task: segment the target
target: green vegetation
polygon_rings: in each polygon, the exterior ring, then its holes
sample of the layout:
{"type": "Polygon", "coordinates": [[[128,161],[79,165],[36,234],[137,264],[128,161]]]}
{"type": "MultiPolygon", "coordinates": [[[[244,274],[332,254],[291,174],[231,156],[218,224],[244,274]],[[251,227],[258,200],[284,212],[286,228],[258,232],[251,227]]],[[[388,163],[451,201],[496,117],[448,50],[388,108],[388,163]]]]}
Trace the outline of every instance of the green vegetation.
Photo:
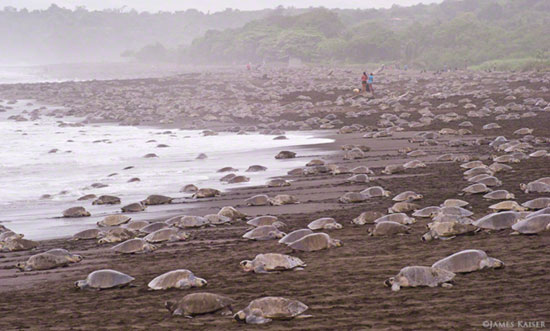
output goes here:
{"type": "Polygon", "coordinates": [[[548,63],[550,44],[550,0],[447,0],[440,4],[396,7],[386,10],[329,10],[320,8],[292,16],[289,10],[272,13],[269,17],[251,22],[240,28],[221,31],[209,31],[205,35],[194,40],[191,46],[179,49],[177,58],[188,62],[211,63],[239,63],[268,61],[283,61],[289,57],[296,57],[308,62],[360,63],[373,62],[391,62],[432,69],[468,66],[483,69],[496,67],[512,69],[545,67],[548,63]]]}

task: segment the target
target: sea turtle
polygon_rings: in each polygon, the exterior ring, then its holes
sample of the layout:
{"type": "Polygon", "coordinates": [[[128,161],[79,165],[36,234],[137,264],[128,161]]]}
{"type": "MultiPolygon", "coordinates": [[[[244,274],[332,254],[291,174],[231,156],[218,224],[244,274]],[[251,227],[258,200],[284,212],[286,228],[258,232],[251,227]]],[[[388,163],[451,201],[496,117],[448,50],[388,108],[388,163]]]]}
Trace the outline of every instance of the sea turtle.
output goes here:
{"type": "Polygon", "coordinates": [[[140,234],[149,234],[159,230],[164,229],[170,227],[170,225],[164,222],[153,222],[143,227],[138,230],[140,234]]]}
{"type": "Polygon", "coordinates": [[[83,201],[88,200],[95,199],[98,197],[94,194],[88,194],[83,196],[82,196],[77,199],[77,201],[83,201]]]}
{"type": "Polygon", "coordinates": [[[382,173],[387,175],[391,175],[397,173],[401,173],[405,171],[405,169],[403,165],[389,164],[391,165],[387,165],[383,171],[382,169],[382,173]]]}
{"type": "Polygon", "coordinates": [[[540,197],[542,198],[538,198],[531,200],[530,200],[522,204],[522,206],[527,208],[531,210],[536,210],[543,209],[549,207],[550,207],[550,198],[546,197],[540,197]]]}
{"type": "Polygon", "coordinates": [[[179,228],[198,228],[207,226],[211,223],[205,217],[197,216],[186,215],[182,216],[177,216],[170,219],[164,223],[175,226],[179,228]]]}
{"type": "Polygon", "coordinates": [[[97,270],[89,274],[85,280],[80,280],[74,283],[76,288],[83,289],[96,289],[98,290],[116,288],[121,288],[129,285],[135,278],[118,271],[109,269],[104,269],[100,270],[97,270]]]}
{"type": "Polygon", "coordinates": [[[249,168],[245,171],[248,172],[258,172],[267,170],[267,167],[259,165],[251,165],[253,166],[249,166],[249,168]]]}
{"type": "Polygon", "coordinates": [[[111,248],[116,252],[126,254],[130,254],[142,252],[150,252],[156,250],[157,247],[140,238],[133,238],[135,239],[130,239],[117,245],[111,248]]]}
{"type": "Polygon", "coordinates": [[[240,265],[243,270],[247,272],[264,273],[275,271],[291,270],[297,268],[301,268],[307,265],[299,258],[287,255],[275,253],[267,253],[265,254],[259,254],[252,260],[245,260],[240,262],[240,265]]]}
{"type": "Polygon", "coordinates": [[[366,201],[367,197],[361,193],[355,192],[347,192],[339,198],[339,202],[347,204],[350,203],[361,203],[366,201]]]}
{"type": "Polygon", "coordinates": [[[533,216],[520,221],[512,225],[512,229],[517,233],[524,234],[537,234],[541,232],[550,230],[550,214],[543,214],[541,215],[533,216]]]}
{"type": "Polygon", "coordinates": [[[531,182],[527,184],[520,184],[520,189],[524,191],[526,193],[549,193],[550,191],[550,185],[543,182],[542,182],[534,181],[536,182],[531,182]]]}
{"type": "Polygon", "coordinates": [[[372,170],[365,166],[359,166],[349,170],[354,174],[361,174],[372,175],[376,174],[372,170]]]}
{"type": "Polygon", "coordinates": [[[228,217],[233,221],[246,218],[246,214],[245,214],[230,206],[226,206],[222,208],[221,208],[217,215],[228,217]]]}
{"type": "Polygon", "coordinates": [[[268,181],[266,185],[269,187],[283,187],[290,186],[291,184],[291,183],[283,179],[273,179],[269,181],[268,181]]]}
{"type": "Polygon", "coordinates": [[[234,302],[234,300],[224,296],[205,292],[199,292],[186,295],[180,300],[170,300],[165,302],[165,307],[169,310],[172,315],[179,316],[194,317],[192,316],[213,313],[220,311],[225,315],[233,313],[231,306],[234,302]]]}
{"type": "Polygon", "coordinates": [[[69,218],[84,217],[88,217],[92,215],[83,207],[79,206],[80,207],[72,207],[67,209],[63,211],[63,217],[69,218]]]}
{"type": "Polygon", "coordinates": [[[239,170],[232,167],[228,166],[229,167],[224,167],[216,171],[219,173],[228,172],[235,172],[239,170]]]}
{"type": "Polygon", "coordinates": [[[474,214],[470,211],[461,207],[441,207],[437,215],[451,215],[463,217],[468,217],[473,215],[474,214]]]}
{"type": "Polygon", "coordinates": [[[292,249],[298,251],[305,251],[309,252],[316,251],[333,247],[339,247],[343,245],[342,241],[335,239],[331,238],[328,234],[324,233],[314,233],[305,236],[287,245],[292,249]]]}
{"type": "Polygon", "coordinates": [[[366,197],[368,198],[375,197],[389,197],[391,193],[391,192],[386,190],[383,188],[379,186],[373,186],[375,187],[370,187],[360,192],[362,194],[366,197]]]}
{"type": "Polygon", "coordinates": [[[388,209],[389,214],[390,213],[404,213],[417,210],[420,209],[420,206],[416,204],[407,202],[398,202],[388,209]]]}
{"type": "Polygon", "coordinates": [[[104,232],[98,229],[88,229],[79,232],[73,235],[72,240],[87,240],[98,239],[104,236],[104,232]]]}
{"type": "Polygon", "coordinates": [[[327,217],[323,217],[325,218],[320,218],[313,221],[309,223],[307,227],[312,230],[320,230],[324,229],[328,230],[337,229],[342,229],[342,226],[339,222],[338,224],[334,218],[327,217]]]}
{"type": "Polygon", "coordinates": [[[448,199],[443,202],[442,207],[464,207],[468,205],[469,205],[469,203],[465,201],[458,199],[448,199]]]}
{"type": "Polygon", "coordinates": [[[472,161],[465,163],[461,164],[460,167],[466,169],[470,169],[480,167],[487,167],[482,161],[476,160],[477,161],[472,161]]]}
{"type": "Polygon", "coordinates": [[[288,245],[310,234],[313,234],[313,231],[309,229],[299,229],[289,233],[282,238],[278,241],[280,244],[284,244],[288,245]]]}
{"type": "Polygon", "coordinates": [[[265,297],[251,301],[247,307],[234,315],[234,318],[238,321],[244,322],[248,324],[263,324],[271,322],[273,320],[288,320],[297,317],[308,309],[308,306],[297,300],[289,299],[281,297],[265,297]]]}
{"type": "Polygon", "coordinates": [[[509,171],[513,169],[511,166],[504,164],[496,162],[495,162],[488,167],[493,173],[508,171],[509,171]]]}
{"type": "Polygon", "coordinates": [[[371,180],[370,179],[367,174],[358,174],[356,175],[355,175],[346,179],[347,182],[354,183],[367,183],[371,180]]]}
{"type": "Polygon", "coordinates": [[[19,238],[23,238],[25,236],[22,234],[18,234],[10,230],[8,231],[7,231],[0,233],[0,242],[6,241],[19,238]]]}
{"type": "Polygon", "coordinates": [[[138,203],[132,203],[122,207],[122,209],[121,207],[122,212],[140,212],[145,210],[146,208],[147,207],[140,202],[136,202],[138,203]]]}
{"type": "Polygon", "coordinates": [[[205,215],[204,218],[210,225],[217,225],[228,224],[232,222],[232,219],[228,217],[222,215],[214,214],[207,214],[209,215],[205,215]]]}
{"type": "Polygon", "coordinates": [[[184,289],[188,289],[196,287],[203,287],[207,285],[207,280],[197,277],[190,271],[186,269],[179,269],[177,270],[170,271],[158,276],[152,280],[148,283],[148,287],[152,290],[166,290],[171,288],[184,289]]]}
{"type": "Polygon", "coordinates": [[[270,225],[274,226],[278,228],[285,227],[286,225],[285,223],[278,221],[278,218],[274,216],[266,215],[264,216],[259,216],[252,219],[247,222],[248,225],[251,225],[255,227],[270,225]]]}
{"type": "Polygon", "coordinates": [[[298,199],[294,196],[286,194],[281,194],[269,199],[270,204],[274,206],[277,206],[291,204],[295,204],[299,203],[298,199]]]}
{"type": "Polygon", "coordinates": [[[255,240],[262,240],[279,239],[283,238],[286,234],[282,232],[276,227],[272,225],[263,225],[265,226],[260,226],[253,229],[245,233],[242,237],[246,239],[255,240]]]}
{"type": "Polygon", "coordinates": [[[381,213],[376,211],[367,211],[362,213],[357,217],[352,220],[352,223],[358,225],[362,225],[370,223],[374,223],[375,220],[383,216],[385,216],[381,213]]]}
{"type": "Polygon", "coordinates": [[[306,165],[307,167],[316,166],[320,166],[325,165],[325,161],[317,159],[316,159],[309,161],[306,165]]]}
{"type": "Polygon", "coordinates": [[[503,211],[523,211],[527,210],[527,209],[521,206],[515,201],[508,200],[506,201],[502,201],[492,205],[488,208],[496,212],[503,211]]]}
{"type": "Polygon", "coordinates": [[[469,194],[477,194],[486,193],[492,190],[489,188],[484,184],[481,184],[477,183],[472,185],[471,185],[463,189],[462,191],[469,194]]]}
{"type": "Polygon", "coordinates": [[[133,231],[138,231],[147,226],[151,224],[147,221],[142,220],[138,221],[131,221],[121,226],[124,228],[126,228],[133,231]]]}
{"type": "Polygon", "coordinates": [[[480,180],[476,181],[476,183],[484,184],[489,187],[501,186],[502,184],[502,182],[497,178],[493,176],[488,176],[480,180]]]}
{"type": "Polygon", "coordinates": [[[106,232],[102,238],[98,240],[98,244],[113,243],[121,242],[135,237],[136,236],[136,232],[126,228],[117,227],[111,229],[106,232]]]}
{"type": "Polygon", "coordinates": [[[54,268],[67,266],[70,262],[62,256],[47,253],[42,253],[31,256],[26,262],[20,262],[16,264],[16,268],[22,271],[43,270],[53,269],[54,268]]]}
{"type": "Polygon", "coordinates": [[[267,195],[263,194],[258,194],[260,195],[255,195],[245,200],[245,203],[250,206],[264,206],[269,205],[269,198],[267,195]]]}
{"type": "Polygon", "coordinates": [[[150,195],[144,200],[140,202],[146,206],[151,205],[156,205],[169,204],[172,202],[173,198],[167,196],[159,195],[150,195]]]}
{"type": "Polygon", "coordinates": [[[7,240],[0,242],[0,251],[19,251],[30,250],[35,248],[38,247],[39,243],[35,241],[30,240],[18,237],[14,237],[16,238],[11,238],[7,240]]]}
{"type": "Polygon", "coordinates": [[[121,202],[120,198],[119,198],[115,196],[105,195],[103,195],[101,196],[92,202],[92,205],[96,205],[115,204],[120,204],[121,202]]]}
{"type": "Polygon", "coordinates": [[[158,243],[168,241],[174,242],[175,241],[183,241],[189,238],[190,235],[187,232],[179,231],[173,228],[165,228],[153,232],[144,237],[144,241],[145,240],[150,243],[158,243]]]}
{"type": "Polygon", "coordinates": [[[498,190],[487,193],[482,197],[488,200],[502,200],[515,199],[515,195],[505,190],[498,190]]]}
{"type": "Polygon", "coordinates": [[[415,211],[412,215],[414,217],[428,218],[438,214],[440,212],[441,208],[442,207],[434,206],[430,206],[415,211]]]}
{"type": "Polygon", "coordinates": [[[107,216],[97,223],[98,226],[103,227],[114,226],[118,226],[127,223],[131,220],[131,217],[124,215],[118,214],[114,214],[116,215],[111,215],[107,216]]]}
{"type": "Polygon", "coordinates": [[[412,201],[419,200],[423,198],[423,194],[419,194],[413,191],[405,191],[395,196],[392,200],[398,202],[412,201]]]}
{"type": "Polygon", "coordinates": [[[211,188],[201,188],[192,196],[195,198],[208,198],[215,197],[221,194],[221,193],[219,190],[211,188]]]}
{"type": "Polygon", "coordinates": [[[491,170],[486,167],[477,167],[468,170],[463,173],[466,178],[471,178],[478,175],[483,174],[492,176],[493,174],[492,170],[491,170]]]}
{"type": "Polygon", "coordinates": [[[426,164],[423,162],[419,160],[412,160],[403,164],[403,168],[406,169],[426,168],[426,164]]]}
{"type": "Polygon", "coordinates": [[[369,235],[374,236],[388,236],[392,235],[409,233],[411,228],[407,226],[400,223],[389,221],[382,221],[377,223],[373,228],[368,228],[369,235]]]}
{"type": "Polygon", "coordinates": [[[520,218],[520,213],[513,211],[505,211],[507,212],[493,213],[489,214],[479,219],[473,223],[476,226],[483,229],[494,230],[501,230],[511,228],[516,222],[520,218]]]}
{"type": "Polygon", "coordinates": [[[458,235],[461,235],[470,233],[474,233],[477,229],[476,227],[470,224],[466,224],[456,221],[447,221],[445,222],[433,222],[428,224],[429,231],[421,237],[422,241],[430,241],[434,239],[450,239],[454,238],[458,235]]]}
{"type": "Polygon", "coordinates": [[[436,262],[431,267],[446,270],[455,273],[467,273],[480,270],[487,268],[491,268],[496,269],[504,267],[504,263],[498,259],[492,258],[487,256],[485,251],[473,249],[467,249],[469,250],[464,250],[451,255],[436,262]]]}
{"type": "Polygon", "coordinates": [[[275,159],[288,159],[297,157],[295,152],[287,151],[280,151],[275,157],[275,159]]]}
{"type": "Polygon", "coordinates": [[[242,175],[236,175],[231,178],[227,180],[228,185],[229,184],[233,184],[249,182],[250,180],[250,178],[246,176],[242,175]]]}
{"type": "Polygon", "coordinates": [[[392,291],[399,291],[401,287],[419,287],[423,286],[434,287],[441,285],[445,287],[452,286],[451,282],[455,276],[455,273],[445,270],[431,267],[419,266],[409,266],[400,270],[400,272],[394,277],[387,279],[384,283],[387,287],[391,287],[392,291]]]}
{"type": "Polygon", "coordinates": [[[375,224],[381,222],[389,221],[399,223],[404,225],[413,224],[416,222],[415,219],[410,217],[404,213],[393,213],[395,214],[390,214],[382,216],[374,221],[375,224]]]}

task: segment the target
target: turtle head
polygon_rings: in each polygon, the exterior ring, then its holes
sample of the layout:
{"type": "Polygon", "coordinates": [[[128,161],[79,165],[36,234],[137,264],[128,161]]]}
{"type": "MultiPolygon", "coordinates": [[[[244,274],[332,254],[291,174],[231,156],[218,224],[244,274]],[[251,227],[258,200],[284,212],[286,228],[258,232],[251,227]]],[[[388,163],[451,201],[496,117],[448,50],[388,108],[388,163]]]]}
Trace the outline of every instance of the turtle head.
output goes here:
{"type": "Polygon", "coordinates": [[[343,242],[341,240],[337,239],[331,239],[331,245],[334,247],[341,247],[343,246],[343,242]]]}
{"type": "Polygon", "coordinates": [[[106,238],[102,238],[98,240],[98,244],[105,244],[109,242],[107,238],[105,237],[106,238]]]}
{"type": "Polygon", "coordinates": [[[374,233],[373,228],[367,228],[367,232],[369,236],[373,236],[374,234],[373,235],[373,231],[374,233]]]}
{"type": "Polygon", "coordinates": [[[172,314],[177,308],[177,302],[173,300],[168,300],[170,301],[166,301],[165,304],[166,309],[168,309],[172,314]]]}
{"type": "Polygon", "coordinates": [[[432,234],[430,230],[429,232],[425,233],[422,237],[422,241],[426,242],[430,241],[434,239],[432,234]]]}
{"type": "Polygon", "coordinates": [[[521,190],[526,192],[527,194],[527,185],[523,183],[522,183],[519,185],[521,190]]]}
{"type": "Polygon", "coordinates": [[[240,264],[241,268],[246,272],[250,272],[254,270],[254,266],[252,261],[248,260],[244,260],[240,262],[240,264]]]}
{"type": "Polygon", "coordinates": [[[195,277],[193,281],[194,286],[197,287],[202,287],[207,286],[208,283],[207,282],[205,279],[197,277],[195,277]]]}
{"type": "Polygon", "coordinates": [[[417,194],[416,197],[417,200],[423,199],[423,195],[421,194],[417,194]]]}
{"type": "Polygon", "coordinates": [[[486,267],[496,269],[502,268],[504,267],[504,263],[500,260],[493,258],[489,257],[489,258],[482,262],[482,267],[486,267]]]}
{"type": "Polygon", "coordinates": [[[509,193],[506,195],[506,199],[515,199],[515,195],[513,193],[509,193]]]}
{"type": "Polygon", "coordinates": [[[148,244],[146,245],[144,250],[150,252],[154,251],[158,248],[157,246],[150,244],[148,244]]]}
{"type": "Polygon", "coordinates": [[[394,283],[395,279],[394,277],[391,277],[389,278],[384,281],[384,285],[387,287],[391,287],[394,283]]]}
{"type": "Polygon", "coordinates": [[[77,263],[83,260],[83,256],[74,254],[71,254],[69,258],[69,261],[72,263],[77,263]]]}
{"type": "Polygon", "coordinates": [[[76,288],[81,289],[85,289],[89,286],[88,285],[86,280],[79,280],[74,283],[74,284],[76,288]]]}
{"type": "Polygon", "coordinates": [[[286,234],[286,233],[279,231],[275,232],[275,231],[269,233],[269,237],[273,238],[274,239],[279,239],[283,238],[286,234]]]}
{"type": "Polygon", "coordinates": [[[389,197],[392,193],[393,192],[387,190],[383,192],[385,193],[383,194],[385,197],[389,197]]]}
{"type": "Polygon", "coordinates": [[[239,322],[245,322],[246,320],[247,314],[242,310],[234,314],[233,318],[239,322]]]}
{"type": "Polygon", "coordinates": [[[25,271],[26,266],[26,262],[20,262],[15,265],[16,267],[17,268],[21,271],[25,271]]]}

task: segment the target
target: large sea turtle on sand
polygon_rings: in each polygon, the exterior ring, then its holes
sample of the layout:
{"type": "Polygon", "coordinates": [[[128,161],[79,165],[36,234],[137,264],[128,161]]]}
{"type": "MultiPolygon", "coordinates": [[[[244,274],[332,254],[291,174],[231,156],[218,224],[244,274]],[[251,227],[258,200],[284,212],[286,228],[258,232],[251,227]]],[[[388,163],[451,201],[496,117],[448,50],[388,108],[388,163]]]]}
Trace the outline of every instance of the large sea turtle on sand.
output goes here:
{"type": "Polygon", "coordinates": [[[274,226],[278,228],[281,228],[286,226],[286,224],[277,220],[279,219],[275,216],[265,215],[263,216],[259,216],[247,221],[247,224],[256,227],[268,225],[270,225],[274,226]]]}
{"type": "Polygon", "coordinates": [[[156,205],[169,204],[172,202],[173,198],[167,196],[159,195],[151,195],[146,198],[146,199],[142,201],[142,204],[147,205],[145,206],[152,205],[156,205]]]}
{"type": "Polygon", "coordinates": [[[269,198],[267,195],[263,194],[259,194],[251,197],[245,200],[245,203],[250,206],[264,206],[269,205],[269,198]]]}
{"type": "Polygon", "coordinates": [[[420,209],[420,205],[408,202],[398,202],[388,209],[389,214],[390,213],[405,213],[413,211],[420,209]]]}
{"type": "Polygon", "coordinates": [[[339,247],[343,245],[342,241],[335,239],[331,238],[328,234],[324,233],[314,233],[305,236],[287,245],[292,249],[298,251],[308,251],[308,252],[321,250],[333,247],[339,247]]]}
{"type": "Polygon", "coordinates": [[[172,228],[165,228],[153,232],[144,237],[144,241],[145,240],[150,243],[157,243],[169,241],[171,242],[178,241],[183,241],[189,238],[189,233],[185,232],[172,228]]]}
{"type": "Polygon", "coordinates": [[[83,207],[79,206],[77,207],[72,207],[67,209],[63,211],[63,217],[69,218],[84,217],[88,217],[92,215],[83,207]]]}
{"type": "Polygon", "coordinates": [[[43,270],[53,269],[54,268],[67,266],[70,262],[64,257],[52,254],[45,253],[42,253],[31,256],[26,262],[20,262],[16,264],[16,268],[22,271],[43,270]]]}
{"type": "Polygon", "coordinates": [[[526,202],[521,205],[531,210],[538,210],[550,207],[550,198],[548,197],[541,197],[532,200],[526,201],[526,202]]]}
{"type": "Polygon", "coordinates": [[[115,204],[120,204],[121,202],[120,198],[119,198],[115,196],[105,195],[103,195],[101,196],[92,202],[92,205],[96,205],[115,204]]]}
{"type": "Polygon", "coordinates": [[[324,229],[329,230],[338,229],[342,229],[342,226],[339,222],[338,224],[334,218],[327,217],[323,217],[325,218],[320,218],[309,223],[307,227],[312,230],[320,230],[324,229]]]}
{"type": "Polygon", "coordinates": [[[493,230],[499,230],[508,229],[512,227],[517,221],[521,217],[520,213],[513,211],[508,211],[504,212],[496,213],[489,214],[479,219],[472,224],[482,229],[493,230]]]}
{"type": "Polygon", "coordinates": [[[35,248],[38,247],[39,243],[35,241],[30,240],[18,237],[14,238],[12,238],[2,242],[0,242],[0,251],[19,251],[30,250],[35,248]]]}
{"type": "Polygon", "coordinates": [[[247,215],[239,211],[233,207],[231,206],[226,206],[222,208],[219,210],[218,215],[227,217],[234,221],[234,220],[245,219],[247,215]]]}
{"type": "Polygon", "coordinates": [[[515,194],[511,193],[506,190],[496,190],[483,195],[483,198],[489,200],[502,200],[515,199],[515,194]]]}
{"type": "Polygon", "coordinates": [[[177,216],[169,219],[165,221],[166,224],[178,227],[179,228],[198,228],[208,226],[210,223],[207,218],[200,216],[185,215],[183,216],[177,216]]]}
{"type": "Polygon", "coordinates": [[[208,198],[215,197],[221,194],[221,193],[219,190],[211,188],[202,188],[200,189],[194,193],[193,197],[196,198],[208,198]]]}
{"type": "Polygon", "coordinates": [[[263,324],[271,322],[273,320],[287,320],[295,318],[305,312],[308,308],[308,306],[297,300],[289,299],[281,297],[264,297],[251,301],[246,308],[238,312],[233,317],[238,321],[244,322],[248,324],[263,324]]]}
{"type": "Polygon", "coordinates": [[[389,197],[391,194],[391,192],[386,190],[383,188],[379,186],[373,186],[375,187],[370,187],[360,192],[362,194],[366,197],[368,198],[375,197],[389,197]]]}
{"type": "Polygon", "coordinates": [[[376,236],[387,236],[401,234],[405,234],[410,232],[410,227],[407,226],[400,223],[389,221],[383,221],[378,223],[372,228],[368,228],[369,235],[376,236]]]}
{"type": "Polygon", "coordinates": [[[140,202],[136,202],[138,203],[132,203],[122,207],[122,209],[121,207],[122,212],[140,212],[145,210],[146,208],[146,206],[140,202]]]}
{"type": "Polygon", "coordinates": [[[72,240],[87,240],[98,239],[104,236],[104,232],[98,229],[88,229],[79,232],[73,235],[72,240]]]}
{"type": "Polygon", "coordinates": [[[374,223],[375,220],[383,216],[385,216],[381,213],[376,211],[365,211],[367,212],[363,212],[357,217],[352,220],[352,223],[358,225],[363,225],[367,224],[374,223]]]}
{"type": "Polygon", "coordinates": [[[269,199],[269,203],[274,206],[278,206],[290,204],[295,204],[299,203],[298,199],[294,196],[286,194],[281,194],[269,199]]]}
{"type": "Polygon", "coordinates": [[[138,220],[140,221],[131,221],[123,225],[122,227],[135,231],[139,231],[150,224],[148,221],[142,220],[138,220]]]}
{"type": "Polygon", "coordinates": [[[455,273],[445,270],[431,267],[419,266],[409,266],[400,270],[400,272],[395,276],[388,279],[384,283],[386,286],[391,287],[392,291],[399,291],[403,287],[422,287],[420,286],[435,287],[441,285],[445,287],[452,286],[451,282],[455,276],[455,273]]]}
{"type": "Polygon", "coordinates": [[[347,204],[352,203],[361,203],[366,201],[367,197],[364,195],[358,192],[347,192],[339,198],[339,202],[347,204]]]}
{"type": "Polygon", "coordinates": [[[85,280],[80,280],[74,283],[76,288],[83,289],[94,289],[98,290],[116,288],[121,288],[129,285],[135,278],[118,271],[113,270],[109,269],[103,269],[101,270],[97,270],[89,274],[85,280]]]}
{"type": "Polygon", "coordinates": [[[246,239],[255,240],[263,240],[278,239],[283,238],[286,234],[282,232],[276,227],[272,225],[267,225],[263,226],[259,226],[245,233],[242,237],[246,239]]]}
{"type": "Polygon", "coordinates": [[[289,233],[282,238],[278,241],[280,244],[284,244],[288,245],[310,234],[314,233],[312,230],[308,229],[299,229],[289,233]]]}
{"type": "Polygon", "coordinates": [[[464,250],[451,255],[436,262],[432,266],[432,268],[437,268],[449,271],[455,273],[467,273],[487,268],[491,268],[495,269],[504,267],[504,263],[497,259],[489,257],[483,250],[467,249],[469,250],[464,250]]]}
{"type": "Polygon", "coordinates": [[[207,285],[207,280],[197,277],[190,271],[186,269],[179,269],[177,270],[169,271],[155,278],[148,283],[148,287],[153,290],[164,290],[172,288],[183,289],[187,289],[195,287],[202,287],[207,285]]]}
{"type": "Polygon", "coordinates": [[[170,225],[164,222],[153,222],[139,229],[139,233],[144,234],[149,234],[159,230],[164,229],[170,227],[170,225]]]}
{"type": "Polygon", "coordinates": [[[537,234],[544,231],[550,231],[550,214],[543,214],[531,217],[530,217],[520,221],[512,225],[512,229],[516,231],[516,233],[523,234],[537,234]]]}
{"type": "Polygon", "coordinates": [[[275,253],[267,253],[265,254],[259,254],[252,260],[244,260],[240,262],[240,265],[243,270],[247,272],[264,273],[275,271],[291,270],[297,268],[301,268],[307,265],[299,258],[283,254],[275,253]]]}
{"type": "Polygon", "coordinates": [[[401,202],[410,201],[419,200],[423,198],[423,194],[419,194],[413,191],[405,191],[395,196],[392,200],[397,202],[401,202]]]}
{"type": "Polygon", "coordinates": [[[422,236],[422,241],[430,241],[434,239],[451,239],[457,236],[470,233],[474,233],[477,229],[476,227],[469,224],[465,224],[457,221],[446,221],[444,222],[433,222],[428,225],[429,231],[422,236]]]}
{"type": "Polygon", "coordinates": [[[107,216],[97,223],[98,226],[103,227],[114,226],[118,226],[127,223],[131,220],[131,217],[125,215],[119,214],[114,214],[116,215],[111,215],[107,216]]]}
{"type": "Polygon", "coordinates": [[[417,221],[415,219],[410,217],[404,213],[396,213],[394,214],[390,214],[382,216],[374,221],[374,223],[384,222],[387,221],[396,222],[404,225],[413,224],[417,221]]]}
{"type": "Polygon", "coordinates": [[[126,254],[130,254],[144,252],[150,252],[156,250],[156,246],[155,246],[140,238],[133,238],[135,239],[130,239],[117,245],[112,248],[115,252],[126,254]]]}
{"type": "Polygon", "coordinates": [[[135,237],[136,236],[136,232],[126,228],[121,228],[117,227],[109,230],[105,233],[103,237],[98,240],[98,244],[113,243],[121,242],[135,237]]]}
{"type": "Polygon", "coordinates": [[[180,301],[170,300],[165,302],[165,307],[170,311],[172,315],[179,316],[193,317],[194,316],[222,311],[222,315],[227,315],[232,313],[231,305],[235,302],[233,299],[220,295],[204,292],[199,292],[186,295],[180,301]]]}
{"type": "Polygon", "coordinates": [[[506,201],[502,201],[498,203],[492,205],[488,207],[490,209],[496,212],[503,211],[524,211],[528,209],[526,208],[521,206],[515,201],[508,200],[506,201]]]}
{"type": "Polygon", "coordinates": [[[469,186],[463,189],[462,191],[468,194],[477,194],[486,193],[492,190],[485,185],[486,184],[481,184],[477,183],[469,186]]]}

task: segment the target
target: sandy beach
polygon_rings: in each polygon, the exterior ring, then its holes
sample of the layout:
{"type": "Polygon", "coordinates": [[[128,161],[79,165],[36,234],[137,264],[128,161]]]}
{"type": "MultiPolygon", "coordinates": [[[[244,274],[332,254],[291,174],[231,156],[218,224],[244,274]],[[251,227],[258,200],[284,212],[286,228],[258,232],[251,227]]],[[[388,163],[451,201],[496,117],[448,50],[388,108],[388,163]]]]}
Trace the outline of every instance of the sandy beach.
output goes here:
{"type": "MultiPolygon", "coordinates": [[[[505,74],[463,71],[437,75],[390,70],[380,77],[375,101],[353,94],[354,79],[345,69],[335,70],[328,79],[326,67],[267,71],[268,78],[241,72],[188,74],[161,79],[0,85],[0,98],[7,100],[33,98],[41,102],[67,107],[58,115],[81,117],[83,126],[107,121],[129,125],[154,125],[159,127],[228,131],[296,130],[300,131],[319,130],[331,143],[288,147],[299,152],[291,162],[300,162],[303,169],[310,160],[321,159],[324,163],[350,169],[364,165],[374,172],[367,183],[350,183],[351,173],[333,174],[327,172],[277,177],[290,181],[290,186],[276,188],[259,185],[225,190],[218,197],[177,201],[147,219],[156,223],[178,214],[202,216],[217,213],[223,206],[232,206],[249,216],[274,215],[286,224],[284,233],[303,228],[320,217],[333,217],[344,228],[323,231],[343,242],[343,246],[315,252],[296,252],[274,240],[252,241],[240,237],[252,227],[241,220],[227,224],[188,230],[190,239],[163,244],[153,253],[122,255],[109,249],[115,244],[98,245],[95,240],[71,241],[67,238],[41,241],[34,251],[0,252],[0,330],[80,329],[199,329],[222,330],[240,329],[244,326],[227,316],[208,314],[191,319],[171,316],[163,302],[191,293],[205,291],[225,295],[235,300],[234,311],[244,308],[251,300],[264,296],[282,296],[296,299],[308,305],[310,318],[275,322],[254,328],[280,330],[355,330],[482,329],[485,321],[531,321],[550,323],[549,269],[550,234],[547,230],[536,235],[511,235],[512,229],[477,232],[447,240],[421,241],[430,218],[417,218],[408,234],[396,236],[367,236],[373,224],[357,225],[350,222],[366,210],[386,214],[393,204],[392,197],[404,191],[416,191],[424,196],[417,203],[422,207],[439,206],[447,199],[466,199],[474,221],[490,213],[489,206],[497,202],[484,199],[481,194],[463,195],[461,190],[469,185],[460,162],[440,160],[443,154],[464,155],[490,166],[497,155],[508,155],[488,145],[497,137],[524,139],[513,132],[521,128],[534,129],[526,153],[550,148],[549,74],[525,73],[512,79],[505,74]],[[504,262],[505,268],[457,275],[452,288],[406,288],[394,293],[383,282],[410,264],[426,266],[463,249],[479,249],[504,262]],[[268,252],[294,255],[308,264],[303,270],[264,274],[244,273],[238,262],[268,252]],[[134,287],[101,291],[78,291],[73,284],[96,269],[112,268],[135,277],[134,287]],[[57,269],[20,272],[14,265],[51,248],[64,248],[85,258],[80,263],[57,269]],[[180,268],[188,269],[209,282],[206,288],[185,290],[149,291],[146,284],[161,273],[180,268]],[[248,206],[244,200],[259,194],[291,194],[301,203],[278,206],[248,206]],[[392,192],[391,197],[374,197],[359,203],[342,204],[338,199],[347,192],[356,192],[378,185],[392,192]],[[381,173],[388,164],[402,164],[416,159],[427,165],[393,174],[381,173]],[[121,106],[132,92],[142,102],[155,92],[157,97],[147,107],[121,106]],[[344,145],[369,146],[360,159],[347,159],[344,145]],[[437,133],[434,139],[417,139],[420,133],[437,133]],[[222,84],[206,89],[214,74],[222,84]],[[424,109],[432,113],[430,122],[422,122],[424,109]],[[178,114],[165,111],[176,104],[181,104],[178,114]],[[495,121],[501,127],[489,130],[482,127],[495,121]],[[423,150],[423,155],[412,157],[405,152],[423,150]],[[486,117],[471,113],[487,108],[486,117]],[[212,117],[193,115],[203,109],[212,117]],[[462,121],[471,121],[472,127],[458,126],[462,121]],[[146,92],[138,87],[150,83],[146,92]],[[187,105],[180,102],[188,95],[187,105]],[[456,130],[467,129],[461,136],[456,130]],[[531,111],[535,116],[522,116],[531,111]]],[[[549,193],[523,192],[519,185],[549,176],[550,156],[524,158],[518,163],[507,163],[513,169],[494,174],[503,183],[495,189],[511,191],[519,204],[540,197],[550,197],[549,193]]],[[[248,164],[256,164],[252,154],[248,164]]]]}

